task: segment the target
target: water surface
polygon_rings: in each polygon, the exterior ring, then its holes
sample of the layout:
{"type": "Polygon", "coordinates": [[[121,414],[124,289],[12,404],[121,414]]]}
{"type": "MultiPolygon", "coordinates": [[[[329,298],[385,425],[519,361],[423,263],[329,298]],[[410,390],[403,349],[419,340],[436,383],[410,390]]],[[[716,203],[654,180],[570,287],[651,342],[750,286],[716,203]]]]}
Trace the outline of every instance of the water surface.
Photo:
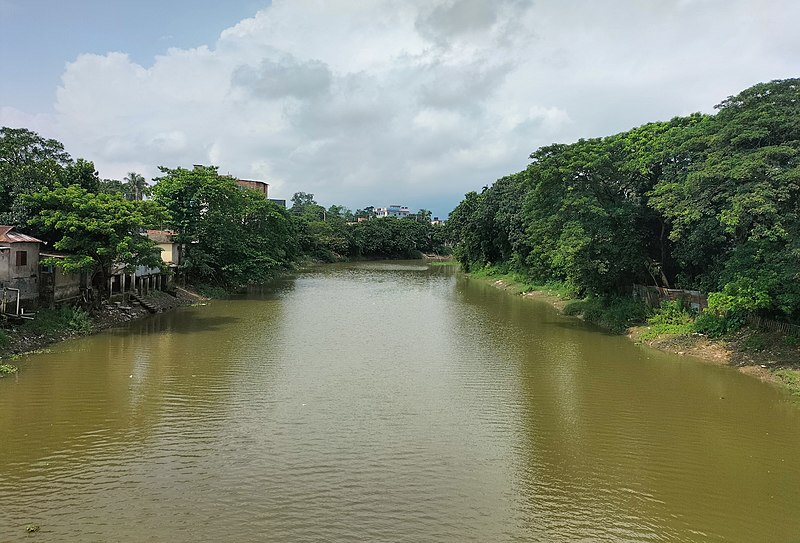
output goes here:
{"type": "Polygon", "coordinates": [[[442,269],[409,262],[333,265],[298,274],[245,296],[160,315],[102,335],[69,341],[19,361],[20,375],[0,380],[0,542],[21,540],[27,523],[42,525],[36,541],[384,541],[433,542],[494,541],[589,542],[800,541],[800,407],[781,391],[731,370],[649,350],[560,315],[543,301],[521,299],[442,269]]]}

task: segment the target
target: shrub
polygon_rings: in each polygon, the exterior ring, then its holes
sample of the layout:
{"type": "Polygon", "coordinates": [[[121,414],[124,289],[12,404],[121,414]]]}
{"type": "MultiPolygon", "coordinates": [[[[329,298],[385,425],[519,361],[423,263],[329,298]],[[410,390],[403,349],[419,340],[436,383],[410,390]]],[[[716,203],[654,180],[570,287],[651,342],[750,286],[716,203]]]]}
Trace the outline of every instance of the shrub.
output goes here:
{"type": "Polygon", "coordinates": [[[800,371],[785,368],[776,371],[775,374],[779,377],[792,393],[792,394],[800,396],[800,371]]]}
{"type": "Polygon", "coordinates": [[[742,313],[733,311],[726,313],[721,313],[709,308],[696,317],[694,325],[695,331],[705,334],[712,338],[718,338],[735,331],[741,328],[746,322],[746,318],[742,313]]]}
{"type": "Polygon", "coordinates": [[[93,324],[87,312],[80,308],[66,306],[53,310],[46,309],[38,311],[34,320],[26,323],[25,325],[28,329],[37,334],[53,334],[65,331],[72,331],[84,333],[90,332],[93,328],[93,324]]]}
{"type": "Polygon", "coordinates": [[[661,335],[689,335],[695,331],[694,324],[694,317],[679,300],[662,301],[661,307],[648,319],[649,329],[641,335],[640,340],[646,340],[651,339],[661,335]]]}
{"type": "Polygon", "coordinates": [[[743,344],[744,350],[758,352],[762,351],[766,348],[767,344],[767,339],[762,335],[758,334],[754,334],[746,338],[743,344]]]}
{"type": "Polygon", "coordinates": [[[646,306],[633,298],[625,297],[592,297],[582,300],[571,302],[565,306],[564,313],[568,315],[582,315],[585,320],[606,328],[615,333],[624,333],[630,327],[645,321],[648,311],[646,306]]]}

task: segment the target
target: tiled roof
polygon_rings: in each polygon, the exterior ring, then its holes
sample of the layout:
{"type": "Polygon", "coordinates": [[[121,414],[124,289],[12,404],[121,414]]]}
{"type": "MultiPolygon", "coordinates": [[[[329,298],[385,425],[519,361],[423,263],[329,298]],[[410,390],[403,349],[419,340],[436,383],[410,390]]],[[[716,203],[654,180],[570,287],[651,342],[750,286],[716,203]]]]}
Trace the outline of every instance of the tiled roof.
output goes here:
{"type": "Polygon", "coordinates": [[[43,243],[41,240],[21,233],[15,232],[13,226],[2,225],[0,228],[0,242],[7,243],[15,243],[19,242],[24,243],[43,243]]]}

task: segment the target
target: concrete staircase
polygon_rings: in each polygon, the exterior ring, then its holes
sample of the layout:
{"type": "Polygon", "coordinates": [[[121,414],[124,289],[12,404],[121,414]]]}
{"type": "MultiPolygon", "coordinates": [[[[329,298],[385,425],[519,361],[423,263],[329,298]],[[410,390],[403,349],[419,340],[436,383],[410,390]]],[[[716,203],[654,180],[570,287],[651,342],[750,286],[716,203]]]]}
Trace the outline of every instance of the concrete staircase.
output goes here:
{"type": "Polygon", "coordinates": [[[134,293],[130,293],[130,298],[138,302],[151,313],[157,313],[160,309],[147,301],[141,297],[134,293]]]}

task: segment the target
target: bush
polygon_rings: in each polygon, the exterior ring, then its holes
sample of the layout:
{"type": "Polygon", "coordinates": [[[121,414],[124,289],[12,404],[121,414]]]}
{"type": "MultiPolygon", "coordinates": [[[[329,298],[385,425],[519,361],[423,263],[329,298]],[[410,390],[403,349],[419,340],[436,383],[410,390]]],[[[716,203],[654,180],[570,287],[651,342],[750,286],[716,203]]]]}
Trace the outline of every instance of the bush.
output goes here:
{"type": "Polygon", "coordinates": [[[611,297],[607,298],[597,297],[591,297],[583,300],[571,302],[565,306],[564,313],[568,315],[582,315],[585,320],[606,328],[615,333],[625,333],[629,327],[644,322],[648,314],[647,306],[632,298],[626,297],[611,297]]]}
{"type": "Polygon", "coordinates": [[[9,343],[10,343],[10,339],[7,332],[5,330],[1,329],[0,330],[0,349],[4,349],[4,348],[8,347],[9,343]]]}
{"type": "Polygon", "coordinates": [[[703,333],[712,338],[719,338],[724,336],[739,329],[746,323],[746,319],[744,315],[738,312],[720,313],[710,308],[702,312],[695,320],[694,327],[697,332],[703,333]]]}
{"type": "Polygon", "coordinates": [[[792,394],[800,396],[800,371],[786,368],[775,371],[775,374],[779,377],[792,393],[792,394]]]}
{"type": "Polygon", "coordinates": [[[767,344],[767,340],[765,336],[758,334],[754,334],[754,335],[747,337],[744,342],[743,345],[744,350],[748,351],[759,352],[765,350],[767,344]]]}
{"type": "Polygon", "coordinates": [[[647,340],[663,335],[689,335],[695,331],[694,324],[694,317],[692,313],[686,309],[682,302],[678,300],[662,301],[661,307],[648,319],[649,329],[641,335],[640,340],[647,340]]]}
{"type": "Polygon", "coordinates": [[[83,333],[87,333],[92,330],[93,324],[87,312],[80,308],[64,306],[58,309],[52,310],[46,309],[38,311],[34,320],[27,322],[24,326],[34,333],[39,334],[53,334],[65,331],[71,331],[83,333]]]}

